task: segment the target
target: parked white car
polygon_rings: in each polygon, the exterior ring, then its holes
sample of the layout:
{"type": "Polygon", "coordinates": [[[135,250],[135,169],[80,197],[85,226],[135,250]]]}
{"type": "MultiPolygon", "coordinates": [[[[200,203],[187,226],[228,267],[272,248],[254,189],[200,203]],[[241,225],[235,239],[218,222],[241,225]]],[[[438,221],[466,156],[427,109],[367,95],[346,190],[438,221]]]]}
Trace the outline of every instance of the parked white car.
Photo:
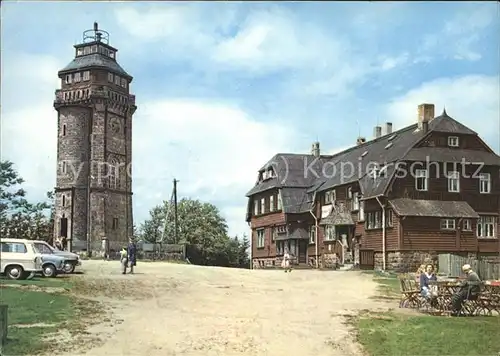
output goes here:
{"type": "Polygon", "coordinates": [[[37,273],[43,273],[42,262],[42,255],[37,252],[30,240],[18,239],[1,239],[0,242],[1,246],[0,251],[0,273],[5,275],[10,279],[17,280],[31,278],[37,273]]]}

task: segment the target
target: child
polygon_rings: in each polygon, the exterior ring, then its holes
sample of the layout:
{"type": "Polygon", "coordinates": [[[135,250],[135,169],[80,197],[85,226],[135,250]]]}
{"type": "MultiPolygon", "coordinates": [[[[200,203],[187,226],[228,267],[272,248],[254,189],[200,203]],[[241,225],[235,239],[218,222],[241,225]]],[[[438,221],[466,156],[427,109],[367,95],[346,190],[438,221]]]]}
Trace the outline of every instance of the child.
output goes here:
{"type": "Polygon", "coordinates": [[[126,247],[123,247],[120,252],[120,260],[122,267],[122,274],[126,274],[126,272],[128,264],[128,252],[126,247]]]}

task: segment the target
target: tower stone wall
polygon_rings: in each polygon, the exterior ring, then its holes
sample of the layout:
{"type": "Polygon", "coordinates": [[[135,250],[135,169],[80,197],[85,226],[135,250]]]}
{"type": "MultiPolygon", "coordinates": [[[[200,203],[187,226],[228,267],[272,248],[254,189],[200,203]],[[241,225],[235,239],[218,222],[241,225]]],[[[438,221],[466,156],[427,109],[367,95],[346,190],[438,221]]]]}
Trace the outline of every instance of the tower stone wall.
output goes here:
{"type": "Polygon", "coordinates": [[[55,237],[66,237],[67,249],[77,251],[101,252],[106,245],[112,250],[117,250],[127,243],[133,232],[131,159],[132,155],[132,116],[136,109],[134,96],[129,93],[131,78],[116,62],[116,49],[110,46],[95,23],[94,30],[85,31],[83,44],[75,45],[75,57],[72,62],[58,73],[61,80],[61,89],[57,90],[54,106],[58,113],[58,158],[55,203],[55,237]],[[87,34],[94,31],[94,37],[87,34]]]}

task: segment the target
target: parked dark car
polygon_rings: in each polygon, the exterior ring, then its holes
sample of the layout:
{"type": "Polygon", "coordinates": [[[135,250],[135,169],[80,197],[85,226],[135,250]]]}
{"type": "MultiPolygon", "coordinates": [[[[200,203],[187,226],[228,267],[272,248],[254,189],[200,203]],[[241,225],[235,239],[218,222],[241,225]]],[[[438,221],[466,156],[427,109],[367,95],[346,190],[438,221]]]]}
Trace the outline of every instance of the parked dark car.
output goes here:
{"type": "Polygon", "coordinates": [[[63,258],[65,261],[63,269],[64,273],[70,274],[74,272],[77,266],[81,266],[81,261],[79,255],[68,251],[62,251],[55,248],[44,241],[36,240],[34,243],[36,248],[41,251],[42,254],[51,254],[63,258]]]}

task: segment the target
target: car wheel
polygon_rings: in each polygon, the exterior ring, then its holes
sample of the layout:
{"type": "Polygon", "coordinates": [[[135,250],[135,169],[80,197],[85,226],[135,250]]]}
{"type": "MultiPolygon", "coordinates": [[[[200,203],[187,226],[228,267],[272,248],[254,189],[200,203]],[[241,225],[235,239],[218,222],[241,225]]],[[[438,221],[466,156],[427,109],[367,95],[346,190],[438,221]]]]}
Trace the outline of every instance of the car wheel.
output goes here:
{"type": "Polygon", "coordinates": [[[24,270],[21,266],[16,266],[8,266],[5,271],[5,273],[9,279],[15,280],[19,280],[24,279],[25,275],[24,270]]]}
{"type": "Polygon", "coordinates": [[[75,265],[71,263],[67,262],[69,263],[65,263],[64,268],[63,267],[64,272],[68,274],[73,273],[75,269],[75,265]]]}
{"type": "Polygon", "coordinates": [[[50,264],[48,264],[43,266],[43,276],[49,278],[53,278],[57,276],[57,270],[54,265],[50,264]]]}

